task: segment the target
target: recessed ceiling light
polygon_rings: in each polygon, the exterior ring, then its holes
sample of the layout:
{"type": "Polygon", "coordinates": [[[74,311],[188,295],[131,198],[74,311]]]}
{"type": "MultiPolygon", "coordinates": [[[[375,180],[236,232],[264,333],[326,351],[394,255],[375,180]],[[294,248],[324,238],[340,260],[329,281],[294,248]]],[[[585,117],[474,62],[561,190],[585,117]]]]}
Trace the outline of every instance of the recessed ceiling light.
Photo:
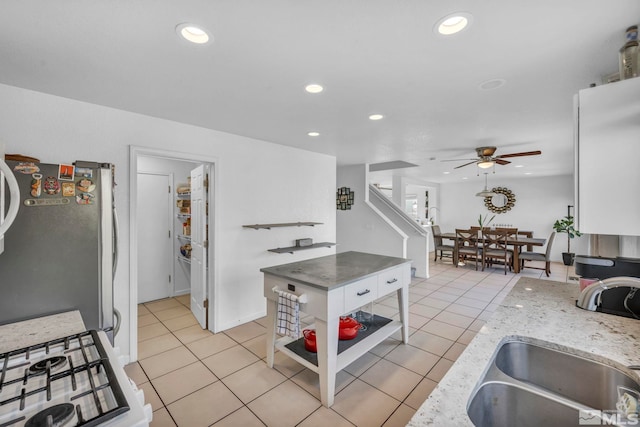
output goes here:
{"type": "Polygon", "coordinates": [[[461,179],[466,180],[468,179],[468,177],[464,177],[461,179]]]}
{"type": "Polygon", "coordinates": [[[478,85],[479,89],[484,90],[491,90],[496,89],[505,85],[506,81],[505,79],[497,78],[495,79],[491,79],[483,82],[478,85]]]}
{"type": "Polygon", "coordinates": [[[321,85],[317,84],[310,84],[306,86],[305,89],[308,93],[313,93],[313,94],[322,92],[324,88],[321,85]]]}
{"type": "Polygon", "coordinates": [[[371,120],[381,120],[384,116],[381,114],[373,114],[369,116],[370,121],[371,120]]]}
{"type": "Polygon", "coordinates": [[[210,38],[209,34],[205,30],[200,27],[193,24],[187,23],[183,23],[176,26],[176,32],[182,37],[188,41],[197,44],[205,44],[209,42],[210,38]]]}
{"type": "Polygon", "coordinates": [[[442,173],[446,175],[449,174],[451,173],[449,171],[446,171],[442,173]]]}
{"type": "Polygon", "coordinates": [[[307,135],[312,137],[316,137],[320,135],[320,133],[316,131],[311,131],[307,133],[307,135]]]}
{"type": "Polygon", "coordinates": [[[525,166],[520,164],[518,165],[513,166],[516,168],[521,168],[525,166]]]}
{"type": "Polygon", "coordinates": [[[434,27],[434,32],[437,34],[447,36],[455,34],[460,32],[466,28],[471,24],[472,20],[472,14],[465,12],[457,12],[448,15],[438,20],[434,27]]]}
{"type": "Polygon", "coordinates": [[[526,172],[523,174],[527,175],[531,175],[533,173],[531,172],[526,172]]]}

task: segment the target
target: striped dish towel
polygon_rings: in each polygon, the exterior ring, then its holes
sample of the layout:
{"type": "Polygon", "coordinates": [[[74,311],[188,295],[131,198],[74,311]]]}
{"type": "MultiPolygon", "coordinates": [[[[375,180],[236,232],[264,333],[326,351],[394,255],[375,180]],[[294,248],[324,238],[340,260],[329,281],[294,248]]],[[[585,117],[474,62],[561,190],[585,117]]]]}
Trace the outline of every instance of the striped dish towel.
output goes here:
{"type": "Polygon", "coordinates": [[[277,316],[277,333],[297,339],[300,337],[300,321],[298,297],[294,294],[285,291],[277,290],[278,297],[277,316]]]}

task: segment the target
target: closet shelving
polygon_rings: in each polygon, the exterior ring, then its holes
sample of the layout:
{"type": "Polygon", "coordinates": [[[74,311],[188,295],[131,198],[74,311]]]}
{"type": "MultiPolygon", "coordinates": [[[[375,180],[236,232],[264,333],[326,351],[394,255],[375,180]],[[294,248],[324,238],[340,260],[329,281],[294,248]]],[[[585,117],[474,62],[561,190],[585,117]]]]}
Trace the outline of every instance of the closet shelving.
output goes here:
{"type": "Polygon", "coordinates": [[[177,255],[177,259],[186,263],[190,263],[190,249],[191,235],[190,225],[191,219],[190,200],[191,192],[178,192],[176,196],[176,205],[178,209],[177,218],[182,224],[182,233],[177,234],[176,237],[180,245],[180,251],[177,255]]]}

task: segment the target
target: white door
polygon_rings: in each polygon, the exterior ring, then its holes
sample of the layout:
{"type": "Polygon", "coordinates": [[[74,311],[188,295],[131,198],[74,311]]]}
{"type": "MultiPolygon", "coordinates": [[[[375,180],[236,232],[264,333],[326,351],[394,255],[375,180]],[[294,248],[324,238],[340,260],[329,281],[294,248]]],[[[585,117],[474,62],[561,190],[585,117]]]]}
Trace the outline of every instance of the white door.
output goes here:
{"type": "Polygon", "coordinates": [[[192,246],[191,259],[191,310],[203,329],[207,327],[207,262],[208,258],[207,251],[208,242],[207,211],[207,191],[208,165],[201,165],[191,171],[191,242],[192,246]]]}
{"type": "Polygon", "coordinates": [[[172,240],[169,232],[171,221],[170,214],[172,205],[169,190],[171,182],[171,175],[162,174],[137,173],[138,243],[138,303],[170,297],[172,293],[170,280],[172,260],[172,240]]]}

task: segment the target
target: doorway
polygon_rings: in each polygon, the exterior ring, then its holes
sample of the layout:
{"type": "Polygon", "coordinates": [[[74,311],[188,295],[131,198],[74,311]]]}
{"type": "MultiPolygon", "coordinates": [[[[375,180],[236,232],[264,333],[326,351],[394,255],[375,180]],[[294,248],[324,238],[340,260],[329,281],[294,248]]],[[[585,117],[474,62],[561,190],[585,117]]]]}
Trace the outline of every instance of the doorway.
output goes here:
{"type": "MultiPolygon", "coordinates": [[[[148,267],[143,253],[146,240],[140,233],[147,229],[150,207],[141,205],[154,193],[164,191],[170,202],[169,227],[159,232],[169,253],[169,259],[165,266],[159,267],[158,279],[162,279],[167,264],[170,270],[169,283],[164,294],[157,294],[147,300],[177,296],[192,293],[192,268],[189,257],[185,257],[184,248],[191,238],[190,231],[185,233],[192,223],[189,205],[184,203],[184,195],[178,196],[177,190],[189,185],[192,170],[203,165],[207,171],[207,187],[203,196],[208,202],[208,208],[204,210],[206,229],[207,250],[200,254],[199,265],[206,265],[206,271],[200,275],[201,279],[198,283],[199,296],[203,298],[200,308],[200,317],[208,318],[207,329],[214,331],[216,326],[216,291],[215,281],[216,213],[215,193],[217,159],[211,157],[131,146],[130,151],[130,252],[131,259],[130,278],[130,344],[132,361],[137,359],[137,303],[146,297],[146,278],[140,277],[148,267]],[[163,182],[148,182],[149,175],[167,175],[172,173],[174,178],[163,182]],[[155,186],[152,190],[147,189],[149,185],[155,186]],[[140,194],[147,191],[151,194],[140,194]]],[[[165,259],[163,250],[157,250],[162,253],[159,257],[165,259]]]]}

